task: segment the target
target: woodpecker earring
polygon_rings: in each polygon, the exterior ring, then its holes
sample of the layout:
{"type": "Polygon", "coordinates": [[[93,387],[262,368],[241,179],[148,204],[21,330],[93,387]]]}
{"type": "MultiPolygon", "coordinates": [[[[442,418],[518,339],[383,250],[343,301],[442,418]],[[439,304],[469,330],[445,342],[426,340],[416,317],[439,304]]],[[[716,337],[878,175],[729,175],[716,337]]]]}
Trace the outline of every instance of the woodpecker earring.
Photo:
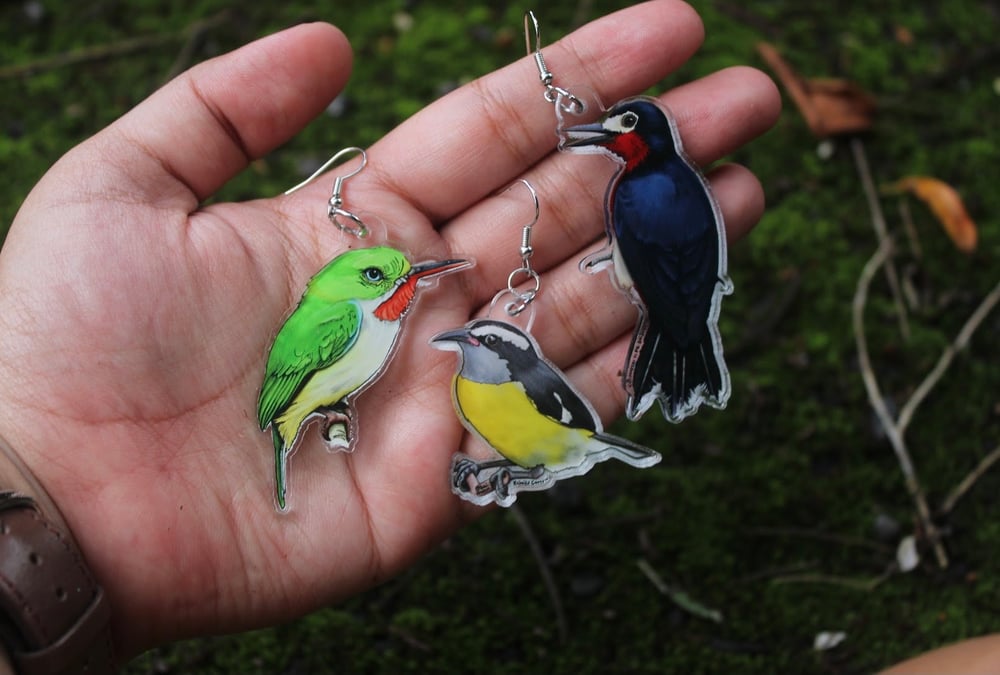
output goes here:
{"type": "Polygon", "coordinates": [[[666,420],[676,423],[697,412],[701,404],[724,409],[731,393],[730,376],[724,360],[718,321],[722,299],[734,290],[727,273],[726,233],[721,211],[704,176],[684,152],[676,121],[671,112],[654,98],[639,96],[617,102],[595,123],[563,127],[564,112],[583,113],[570,92],[553,86],[538,45],[538,23],[531,11],[525,17],[526,39],[530,56],[529,22],[535,28],[536,44],[533,52],[548,102],[555,104],[560,151],[606,155],[618,165],[606,192],[605,216],[607,241],[603,249],[581,261],[581,270],[592,274],[608,268],[614,283],[638,309],[639,316],[623,371],[622,382],[627,395],[626,415],[636,421],[657,401],[666,420]]]}
{"type": "Polygon", "coordinates": [[[430,339],[435,348],[459,352],[459,364],[452,391],[456,411],[464,426],[493,449],[493,457],[480,461],[458,452],[452,459],[451,490],[464,499],[483,506],[493,501],[504,507],[515,503],[517,492],[545,490],[561,479],[584,474],[596,463],[614,458],[636,467],[650,467],[662,459],[655,451],[603,432],[599,419],[590,403],[575,389],[562,372],[542,356],[538,343],[530,334],[536,297],[541,286],[539,274],[531,268],[531,229],[538,219],[540,209],[535,191],[527,181],[522,181],[535,201],[535,218],[523,229],[520,252],[522,265],[509,274],[507,288],[497,293],[491,304],[491,313],[500,305],[511,320],[529,309],[525,330],[510,322],[488,318],[473,320],[460,329],[443,332],[430,339]],[[528,289],[518,289],[518,281],[528,289]]]}
{"type": "MultiPolygon", "coordinates": [[[[404,317],[411,306],[417,290],[443,275],[466,269],[473,264],[467,260],[443,260],[412,264],[403,253],[387,245],[346,251],[333,259],[309,281],[298,304],[279,329],[269,350],[257,408],[260,430],[270,429],[274,448],[276,508],[286,511],[287,465],[309,423],[322,419],[321,437],[330,451],[354,451],[357,437],[357,419],[354,408],[355,398],[382,375],[396,348],[404,317]]],[[[358,147],[342,150],[304,182],[284,194],[289,194],[309,183],[347,153],[361,154],[361,164],[351,172],[336,178],[327,211],[328,219],[349,237],[367,238],[371,230],[359,216],[343,208],[342,190],[345,181],[360,172],[368,162],[365,152],[358,147]]]]}

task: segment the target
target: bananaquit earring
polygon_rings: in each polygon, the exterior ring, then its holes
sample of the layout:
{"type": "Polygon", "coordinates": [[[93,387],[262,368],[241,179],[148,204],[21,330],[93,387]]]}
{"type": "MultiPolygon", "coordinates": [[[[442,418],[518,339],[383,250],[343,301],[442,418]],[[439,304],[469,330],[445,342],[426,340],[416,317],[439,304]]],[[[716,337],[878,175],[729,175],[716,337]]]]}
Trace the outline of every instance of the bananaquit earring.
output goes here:
{"type": "MultiPolygon", "coordinates": [[[[350,250],[335,257],[308,282],[299,302],[277,332],[268,355],[257,408],[259,426],[263,432],[270,428],[274,451],[276,505],[279,511],[287,511],[287,463],[311,421],[322,420],[321,437],[329,450],[354,451],[358,425],[353,402],[360,393],[380,377],[394,353],[405,316],[414,299],[416,291],[438,277],[471,267],[468,260],[442,260],[412,264],[402,252],[385,245],[350,250]]],[[[361,164],[351,172],[336,178],[327,211],[328,219],[348,236],[362,240],[370,236],[370,229],[359,216],[343,208],[342,192],[344,181],[362,171],[368,159],[363,149],[351,147],[341,151],[304,182],[284,193],[289,194],[309,183],[347,153],[361,154],[361,164]]]]}
{"type": "Polygon", "coordinates": [[[699,168],[685,155],[674,115],[654,98],[639,96],[617,102],[595,123],[564,127],[563,113],[583,114],[587,105],[566,90],[555,87],[540,52],[537,21],[530,11],[525,17],[527,50],[534,56],[545,91],[545,100],[555,104],[560,150],[579,153],[603,154],[618,165],[606,192],[605,216],[607,240],[604,249],[581,260],[581,269],[589,274],[608,268],[613,282],[638,309],[638,319],[623,370],[622,383],[627,395],[626,415],[636,421],[657,401],[666,420],[676,423],[697,412],[701,405],[724,409],[731,393],[730,375],[724,360],[718,320],[723,296],[733,293],[733,285],[727,274],[726,235],[721,210],[699,168]],[[530,44],[529,25],[534,27],[535,49],[530,44]]]}
{"type": "Polygon", "coordinates": [[[542,356],[538,343],[530,334],[536,297],[540,288],[540,276],[529,264],[533,251],[530,244],[531,229],[539,217],[538,197],[529,182],[523,181],[535,201],[535,218],[522,230],[521,266],[509,274],[507,288],[498,292],[491,303],[491,312],[509,295],[511,299],[501,306],[511,320],[529,309],[524,330],[510,321],[487,318],[474,320],[459,329],[442,332],[431,339],[432,347],[459,352],[459,369],[453,381],[453,403],[464,426],[493,449],[493,457],[480,461],[458,452],[452,459],[451,490],[464,499],[483,506],[493,501],[502,506],[512,506],[519,491],[546,490],[558,480],[587,473],[594,464],[613,458],[639,468],[651,467],[662,459],[655,451],[603,432],[599,419],[590,403],[575,389],[562,372],[542,356]],[[518,290],[516,281],[529,285],[527,290],[518,290]]]}

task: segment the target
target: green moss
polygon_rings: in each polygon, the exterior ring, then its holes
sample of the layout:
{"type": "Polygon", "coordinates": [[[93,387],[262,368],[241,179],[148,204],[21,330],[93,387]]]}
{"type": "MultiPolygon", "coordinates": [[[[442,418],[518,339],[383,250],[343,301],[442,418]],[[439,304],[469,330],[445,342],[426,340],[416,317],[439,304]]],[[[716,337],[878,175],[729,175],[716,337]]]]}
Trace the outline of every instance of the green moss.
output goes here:
{"type": "MultiPolygon", "coordinates": [[[[952,571],[942,574],[929,559],[909,575],[892,577],[870,592],[787,579],[796,573],[872,580],[892,561],[896,540],[878,541],[873,532],[876,513],[889,514],[906,534],[912,530],[912,507],[892,451],[874,423],[857,370],[850,306],[858,274],[876,245],[849,146],[839,141],[827,160],[789,99],[777,128],[730,158],[750,166],[762,180],[770,207],[754,234],[730,252],[736,293],[725,301],[722,323],[735,391],[727,411],[705,411],[676,427],[650,413],[638,424],[618,423],[613,430],[660,449],[665,461],[647,472],[607,463],[551,494],[531,494],[519,500],[543,547],[561,592],[570,638],[560,643],[555,614],[526,543],[512,519],[499,512],[466,529],[397,579],[341,605],[276,628],[167,646],[136,659],[126,672],[206,673],[503,671],[520,672],[796,673],[869,672],[921,650],[995,629],[1000,533],[996,515],[1000,476],[988,473],[941,523],[947,528],[952,571]],[[659,593],[635,564],[645,558],[668,583],[725,615],[721,625],[693,617],[659,593]],[[848,641],[831,652],[813,652],[812,639],[820,630],[845,630],[848,641]],[[881,546],[857,546],[835,537],[861,538],[881,546]]],[[[848,77],[875,94],[881,107],[876,127],[863,141],[877,183],[917,174],[937,175],[958,187],[980,229],[980,249],[970,259],[957,253],[927,208],[908,199],[924,254],[918,264],[905,249],[898,263],[922,302],[910,311],[912,336],[902,340],[883,276],[874,279],[866,319],[872,357],[885,394],[898,408],[996,280],[1000,201],[995,182],[1000,126],[991,60],[982,58],[995,42],[995,19],[986,3],[964,0],[948,3],[810,3],[764,0],[743,6],[698,0],[708,36],[701,52],[665,83],[670,87],[732,64],[762,65],[754,49],[758,40],[774,42],[804,77],[848,77]]],[[[338,23],[350,37],[357,56],[341,116],[323,115],[294,140],[231,182],[219,198],[246,199],[276,193],[300,179],[301,165],[349,144],[367,145],[445,91],[522,56],[520,5],[494,2],[462,2],[459,8],[391,0],[315,3],[145,2],[117,11],[117,3],[46,2],[43,21],[29,23],[19,2],[0,7],[0,61],[9,65],[135,37],[167,35],[228,8],[232,19],[207,35],[195,53],[200,60],[297,21],[322,18],[338,23]]],[[[179,36],[128,55],[0,79],[0,231],[6,228],[27,191],[59,155],[130,108],[163,82],[183,42],[179,36]]],[[[1000,435],[997,391],[1000,369],[993,347],[1000,322],[994,314],[927,400],[908,433],[914,460],[933,507],[992,449],[1000,435]]],[[[598,0],[579,18],[577,2],[552,2],[543,7],[545,41],[554,41],[576,18],[586,20],[624,4],[598,0]]],[[[904,243],[896,197],[882,200],[891,231],[904,243]]]]}

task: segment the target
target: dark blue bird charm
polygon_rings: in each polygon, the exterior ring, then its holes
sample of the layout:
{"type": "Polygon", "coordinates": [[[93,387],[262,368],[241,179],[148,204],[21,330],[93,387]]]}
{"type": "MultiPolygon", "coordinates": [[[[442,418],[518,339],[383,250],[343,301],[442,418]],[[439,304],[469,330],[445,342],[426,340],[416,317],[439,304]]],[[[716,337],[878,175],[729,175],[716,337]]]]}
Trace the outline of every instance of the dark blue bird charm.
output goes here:
{"type": "Polygon", "coordinates": [[[734,289],[727,275],[725,231],[721,212],[705,178],[683,152],[682,144],[673,116],[650,97],[635,97],[618,102],[596,123],[567,127],[562,147],[570,151],[600,153],[611,157],[621,166],[608,187],[605,209],[608,247],[582,260],[581,268],[592,273],[613,264],[611,276],[640,311],[622,377],[627,397],[626,416],[636,421],[658,400],[665,419],[676,423],[697,412],[701,404],[724,409],[732,388],[717,324],[722,298],[734,289]]]}

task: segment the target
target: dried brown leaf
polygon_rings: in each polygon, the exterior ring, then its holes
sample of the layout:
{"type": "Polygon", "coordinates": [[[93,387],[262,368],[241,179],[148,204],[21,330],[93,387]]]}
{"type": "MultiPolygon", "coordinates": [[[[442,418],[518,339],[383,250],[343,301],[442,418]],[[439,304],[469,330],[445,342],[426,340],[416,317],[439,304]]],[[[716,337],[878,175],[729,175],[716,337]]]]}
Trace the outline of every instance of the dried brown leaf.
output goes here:
{"type": "Polygon", "coordinates": [[[897,193],[902,192],[909,192],[927,204],[957,248],[964,253],[971,253],[976,249],[978,237],[977,227],[969,215],[959,194],[954,188],[945,182],[936,178],[925,176],[908,176],[887,187],[885,191],[897,193]]]}
{"type": "Polygon", "coordinates": [[[764,41],[757,45],[758,53],[771,68],[805,119],[811,131],[820,138],[858,133],[869,130],[873,126],[876,107],[873,97],[855,83],[841,79],[820,78],[808,79],[802,77],[786,62],[774,46],[764,41]]]}

